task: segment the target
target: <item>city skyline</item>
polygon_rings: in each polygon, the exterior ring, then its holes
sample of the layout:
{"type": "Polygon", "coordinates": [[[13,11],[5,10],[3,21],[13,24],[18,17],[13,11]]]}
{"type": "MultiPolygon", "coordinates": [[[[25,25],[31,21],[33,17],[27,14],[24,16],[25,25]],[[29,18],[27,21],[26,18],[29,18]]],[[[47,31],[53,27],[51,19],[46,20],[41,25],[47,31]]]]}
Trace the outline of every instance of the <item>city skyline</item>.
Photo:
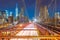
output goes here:
{"type": "MultiPolygon", "coordinates": [[[[24,6],[24,3],[22,2],[22,0],[15,0],[14,2],[13,0],[9,0],[9,1],[7,0],[8,1],[0,0],[0,10],[3,10],[4,11],[4,10],[8,10],[8,14],[11,11],[15,17],[16,2],[18,5],[19,14],[21,12],[21,9],[24,6]]],[[[35,14],[35,6],[36,6],[36,0],[32,0],[32,1],[31,0],[28,0],[29,1],[25,0],[25,5],[26,7],[24,12],[25,14],[27,13],[30,19],[32,19],[35,16],[34,14],[35,14]]],[[[51,7],[47,9],[49,10],[49,13],[51,18],[54,14],[53,10],[52,10],[55,5],[54,5],[54,1],[52,2],[52,4],[50,3],[52,0],[49,0],[49,1],[48,0],[45,0],[45,2],[43,0],[41,1],[40,6],[42,4],[42,5],[47,5],[50,4],[51,7]],[[47,2],[48,1],[48,2],[47,2]],[[53,6],[52,6],[53,5],[53,6]]],[[[60,7],[59,4],[60,4],[60,1],[59,0],[56,0],[56,12],[60,12],[60,7]]],[[[54,9],[55,9],[55,8],[54,9]]]]}

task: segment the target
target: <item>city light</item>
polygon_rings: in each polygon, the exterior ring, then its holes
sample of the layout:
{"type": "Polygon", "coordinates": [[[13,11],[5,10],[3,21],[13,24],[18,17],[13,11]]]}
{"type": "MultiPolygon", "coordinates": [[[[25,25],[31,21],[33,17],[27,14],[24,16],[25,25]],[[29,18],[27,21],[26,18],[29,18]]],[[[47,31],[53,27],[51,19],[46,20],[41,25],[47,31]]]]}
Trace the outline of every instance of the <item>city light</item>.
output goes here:
{"type": "Polygon", "coordinates": [[[6,11],[7,19],[9,15],[8,14],[8,10],[4,10],[6,11]]]}
{"type": "Polygon", "coordinates": [[[33,19],[33,22],[37,22],[37,19],[33,19]]]}
{"type": "Polygon", "coordinates": [[[32,23],[31,19],[30,21],[29,19],[29,23],[32,23]]]}
{"type": "Polygon", "coordinates": [[[10,10],[10,16],[12,16],[12,12],[10,10]]]}
{"type": "Polygon", "coordinates": [[[60,20],[60,15],[58,11],[58,17],[60,20]]]}
{"type": "Polygon", "coordinates": [[[20,24],[20,27],[24,25],[22,24],[20,24]]]}
{"type": "Polygon", "coordinates": [[[18,6],[17,8],[18,4],[16,4],[16,10],[15,8],[16,14],[16,18],[18,15],[18,6]]]}

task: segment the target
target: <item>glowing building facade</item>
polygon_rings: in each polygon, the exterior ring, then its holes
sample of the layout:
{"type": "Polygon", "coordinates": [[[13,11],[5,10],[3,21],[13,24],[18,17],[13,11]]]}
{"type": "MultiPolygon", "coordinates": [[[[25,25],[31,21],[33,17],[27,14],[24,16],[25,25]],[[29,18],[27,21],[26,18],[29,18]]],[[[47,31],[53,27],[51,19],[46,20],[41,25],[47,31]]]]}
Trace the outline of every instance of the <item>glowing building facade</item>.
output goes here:
{"type": "Polygon", "coordinates": [[[18,4],[16,4],[16,10],[15,8],[16,14],[16,18],[18,15],[18,4]]]}
{"type": "Polygon", "coordinates": [[[48,20],[49,16],[48,10],[47,6],[41,6],[40,9],[40,16],[41,20],[46,21],[48,20]]]}

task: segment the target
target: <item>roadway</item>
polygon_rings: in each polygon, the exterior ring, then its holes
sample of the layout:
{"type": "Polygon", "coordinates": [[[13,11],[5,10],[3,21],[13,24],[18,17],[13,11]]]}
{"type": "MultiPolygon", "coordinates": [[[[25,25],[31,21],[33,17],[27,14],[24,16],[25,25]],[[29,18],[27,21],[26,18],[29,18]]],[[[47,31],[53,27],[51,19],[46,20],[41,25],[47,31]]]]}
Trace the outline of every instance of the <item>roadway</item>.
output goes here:
{"type": "Polygon", "coordinates": [[[18,31],[17,33],[16,36],[41,36],[41,35],[44,35],[47,36],[47,35],[58,35],[58,34],[56,34],[56,33],[44,27],[42,25],[36,24],[35,23],[27,23],[27,24],[22,24],[22,25],[20,24],[16,26],[16,28],[13,27],[13,29],[18,30],[18,31]],[[24,26],[23,25],[24,25],[24,26]],[[20,31],[19,31],[20,30],[20,31]]]}
{"type": "MultiPolygon", "coordinates": [[[[8,34],[10,35],[7,36],[28,36],[26,37],[33,36],[48,36],[55,35],[59,35],[54,32],[50,30],[39,24],[35,23],[25,23],[23,24],[18,24],[11,27],[10,26],[4,29],[5,30],[0,30],[0,36],[3,35],[1,33],[6,34],[4,36],[8,34]],[[6,32],[7,34],[3,33],[6,32]]],[[[12,40],[18,40],[15,38],[11,38],[13,39],[9,39],[12,40]]],[[[32,39],[30,38],[29,40],[31,39],[31,40],[38,39],[36,38],[32,39]]],[[[24,39],[20,39],[19,37],[19,40],[24,40],[24,39]]],[[[29,39],[26,39],[27,40],[29,39]]]]}
{"type": "MultiPolygon", "coordinates": [[[[7,31],[7,30],[10,31],[11,35],[13,30],[14,31],[13,33],[15,33],[16,34],[16,33],[19,33],[20,34],[21,31],[21,34],[30,33],[32,35],[31,33],[35,33],[36,30],[36,34],[38,34],[38,35],[59,35],[49,29],[44,27],[44,26],[41,25],[36,23],[24,23],[24,24],[18,24],[13,26],[12,24],[11,27],[9,26],[10,27],[4,28],[1,30],[0,31],[7,31]],[[28,30],[26,31],[26,30],[28,30]],[[32,32],[30,33],[30,32],[32,32]],[[17,32],[18,31],[18,32],[17,32]]],[[[27,34],[29,37],[30,35],[27,34]]],[[[17,34],[18,35],[18,34],[17,34]]],[[[23,35],[22,36],[23,36],[23,35]]]]}
{"type": "MultiPolygon", "coordinates": [[[[43,36],[54,35],[54,34],[57,35],[57,34],[49,30],[38,24],[32,23],[27,24],[24,28],[21,28],[23,29],[19,31],[15,36],[43,36]]],[[[20,38],[17,40],[28,40],[28,38],[27,39],[21,38],[23,39],[20,38]]],[[[35,40],[33,39],[40,40],[36,38],[32,39],[30,38],[29,40],[35,40]]],[[[13,39],[9,39],[12,40],[16,40],[18,39],[11,38],[13,39]]],[[[22,26],[22,25],[21,24],[21,26],[22,26]]]]}

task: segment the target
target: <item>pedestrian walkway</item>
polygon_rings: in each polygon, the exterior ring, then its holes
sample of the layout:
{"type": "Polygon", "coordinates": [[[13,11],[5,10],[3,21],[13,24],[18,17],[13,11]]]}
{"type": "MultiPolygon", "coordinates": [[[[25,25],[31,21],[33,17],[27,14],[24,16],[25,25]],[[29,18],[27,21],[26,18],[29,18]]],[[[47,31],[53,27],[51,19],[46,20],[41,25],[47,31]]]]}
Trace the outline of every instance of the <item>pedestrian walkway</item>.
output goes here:
{"type": "MultiPolygon", "coordinates": [[[[22,28],[24,29],[20,31],[15,35],[18,36],[40,36],[38,34],[38,30],[35,26],[34,24],[30,24],[28,25],[24,28],[22,28]]],[[[9,40],[35,40],[33,39],[37,40],[37,38],[36,38],[30,39],[32,38],[28,39],[29,38],[25,39],[21,38],[23,39],[16,39],[12,38],[12,39],[9,40]]]]}

